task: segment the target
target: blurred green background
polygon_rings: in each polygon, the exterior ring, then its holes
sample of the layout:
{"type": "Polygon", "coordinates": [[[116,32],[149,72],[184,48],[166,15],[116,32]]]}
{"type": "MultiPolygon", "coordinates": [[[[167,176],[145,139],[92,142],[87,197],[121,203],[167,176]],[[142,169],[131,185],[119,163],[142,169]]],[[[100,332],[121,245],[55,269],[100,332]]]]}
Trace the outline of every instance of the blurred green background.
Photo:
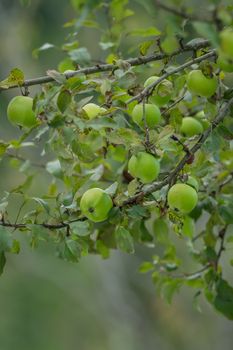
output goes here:
{"type": "MultiPolygon", "coordinates": [[[[192,305],[193,291],[183,289],[170,306],[157,297],[149,275],[140,275],[137,271],[140,264],[148,256],[148,249],[141,249],[133,256],[113,252],[109,260],[105,261],[93,256],[84,259],[77,265],[67,263],[56,258],[52,247],[42,243],[37,251],[32,251],[27,244],[27,239],[21,238],[22,245],[21,254],[8,256],[8,261],[3,275],[0,279],[0,350],[62,350],[67,349],[94,350],[146,350],[158,349],[163,350],[232,349],[233,337],[233,324],[220,316],[205,302],[201,305],[203,313],[197,312],[192,305]]],[[[18,0],[0,0],[0,79],[4,79],[12,68],[19,67],[24,71],[27,78],[42,75],[48,69],[56,68],[60,55],[55,49],[41,54],[39,61],[33,58],[31,51],[46,42],[51,42],[57,45],[62,44],[68,32],[61,25],[75,16],[74,11],[67,0],[34,0],[29,8],[21,7],[18,0]]],[[[18,137],[18,131],[9,125],[6,118],[6,104],[17,91],[3,92],[0,97],[1,130],[0,137],[5,140],[18,137]]],[[[19,183],[20,179],[3,161],[0,168],[1,174],[0,189],[2,198],[4,190],[19,183]]],[[[92,33],[87,30],[81,32],[80,41],[88,46],[93,56],[97,55],[99,48],[92,33]]],[[[138,14],[135,20],[147,25],[154,19],[148,17],[140,1],[133,1],[138,14]]],[[[37,90],[39,88],[32,88],[31,93],[37,90]]],[[[15,206],[19,206],[16,198],[15,206]]]]}

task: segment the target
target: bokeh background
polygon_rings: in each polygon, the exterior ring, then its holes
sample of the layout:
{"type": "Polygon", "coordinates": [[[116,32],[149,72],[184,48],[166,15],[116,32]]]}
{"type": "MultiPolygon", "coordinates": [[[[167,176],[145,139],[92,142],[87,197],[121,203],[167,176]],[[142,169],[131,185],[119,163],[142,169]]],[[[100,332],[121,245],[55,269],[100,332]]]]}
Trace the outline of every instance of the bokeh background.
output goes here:
{"type": "MultiPolygon", "coordinates": [[[[134,256],[113,252],[107,261],[95,256],[84,258],[77,265],[61,261],[56,257],[52,247],[42,243],[37,250],[31,250],[26,239],[21,235],[21,254],[8,256],[8,261],[4,273],[0,278],[0,350],[62,350],[67,349],[94,350],[151,350],[155,349],[166,350],[222,349],[231,350],[233,342],[233,323],[218,315],[206,302],[201,301],[202,314],[193,307],[193,291],[185,288],[175,297],[172,306],[168,305],[157,296],[149,275],[141,275],[137,272],[141,262],[147,258],[148,249],[139,249],[134,256]]],[[[31,7],[22,7],[18,0],[0,0],[0,80],[4,79],[12,68],[19,67],[24,71],[27,78],[42,75],[48,69],[56,68],[62,54],[56,49],[41,54],[38,60],[32,58],[32,51],[46,42],[50,42],[58,46],[62,44],[68,32],[62,25],[76,16],[68,0],[32,0],[31,7]]],[[[6,140],[18,137],[19,132],[8,124],[6,116],[6,106],[9,100],[18,90],[0,94],[0,115],[1,121],[0,138],[6,140]]],[[[0,164],[0,189],[2,198],[5,190],[17,185],[20,180],[19,174],[14,174],[6,160],[0,164]]],[[[137,14],[133,21],[137,24],[149,26],[155,18],[147,13],[144,6],[152,6],[152,1],[130,1],[137,14]]],[[[99,55],[99,48],[94,33],[88,30],[83,30],[79,38],[80,42],[88,47],[94,57],[99,55]]],[[[209,2],[203,1],[198,4],[204,8],[209,2]]],[[[160,20],[166,20],[166,14],[161,13],[160,20]]],[[[31,95],[39,88],[31,88],[31,95]]],[[[19,204],[16,197],[15,208],[19,204]]],[[[42,183],[47,179],[41,178],[42,183]]]]}

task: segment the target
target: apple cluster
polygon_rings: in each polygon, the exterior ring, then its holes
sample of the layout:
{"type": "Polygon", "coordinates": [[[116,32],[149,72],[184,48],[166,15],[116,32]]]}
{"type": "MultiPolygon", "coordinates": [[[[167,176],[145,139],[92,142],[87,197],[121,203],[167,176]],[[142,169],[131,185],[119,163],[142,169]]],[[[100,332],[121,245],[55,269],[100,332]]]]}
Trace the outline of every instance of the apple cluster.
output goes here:
{"type": "MultiPolygon", "coordinates": [[[[142,131],[160,128],[164,122],[162,117],[161,108],[164,108],[173,99],[173,84],[170,80],[165,79],[155,84],[160,77],[153,75],[144,81],[144,88],[153,88],[145,102],[135,104],[127,110],[133,121],[142,131]]],[[[160,172],[160,160],[157,155],[146,148],[144,151],[134,151],[129,157],[127,169],[129,174],[143,185],[149,184],[158,179],[160,172]]],[[[102,189],[98,188],[91,188],[84,193],[80,202],[80,208],[83,215],[94,222],[100,222],[106,220],[113,206],[113,202],[111,196],[102,189]]],[[[167,201],[170,208],[177,210],[184,214],[191,212],[196,206],[198,199],[198,185],[197,180],[189,176],[188,181],[175,184],[169,188],[167,196],[167,201]]],[[[10,102],[8,106],[7,113],[9,121],[13,124],[25,128],[31,128],[39,124],[33,106],[33,99],[27,96],[16,96],[10,102]]],[[[210,98],[215,94],[218,86],[218,81],[217,76],[212,72],[206,75],[202,69],[193,69],[187,74],[186,85],[190,93],[204,98],[210,98]]],[[[228,72],[233,71],[233,29],[224,29],[220,35],[220,46],[217,63],[222,70],[228,72]]],[[[205,112],[201,110],[193,116],[184,116],[179,127],[180,134],[186,137],[192,137],[203,133],[205,129],[209,127],[209,123],[205,116],[205,112]]],[[[82,116],[87,119],[92,120],[107,115],[109,110],[94,103],[86,103],[82,108],[82,116]]],[[[126,154],[124,151],[123,156],[125,161],[126,154]]]]}

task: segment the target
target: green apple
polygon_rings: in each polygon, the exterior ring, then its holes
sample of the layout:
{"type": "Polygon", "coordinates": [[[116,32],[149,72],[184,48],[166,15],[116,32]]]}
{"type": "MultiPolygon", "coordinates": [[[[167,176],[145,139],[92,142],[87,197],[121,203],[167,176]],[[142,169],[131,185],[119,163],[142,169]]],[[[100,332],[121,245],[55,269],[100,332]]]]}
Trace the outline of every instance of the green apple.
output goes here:
{"type": "MultiPolygon", "coordinates": [[[[173,85],[172,84],[169,80],[165,79],[157,86],[156,87],[153,93],[153,94],[149,99],[149,101],[154,103],[159,107],[164,105],[168,103],[171,98],[173,89],[173,85]]],[[[157,76],[151,76],[145,81],[144,86],[145,87],[146,87],[158,80],[160,78],[157,76]]]]}
{"type": "Polygon", "coordinates": [[[220,34],[220,45],[221,49],[224,53],[228,55],[232,58],[233,58],[233,29],[231,28],[225,28],[220,34]]]}
{"type": "MultiPolygon", "coordinates": [[[[161,121],[161,115],[160,110],[156,105],[152,104],[145,104],[145,115],[146,123],[149,128],[153,128],[154,127],[161,121]]],[[[143,104],[138,104],[133,108],[132,113],[132,118],[135,123],[143,127],[144,126],[143,115],[143,104]]]]}
{"type": "Polygon", "coordinates": [[[209,121],[206,117],[205,112],[203,110],[199,111],[199,112],[195,114],[195,118],[202,124],[203,130],[205,130],[210,126],[210,122],[209,121]]]}
{"type": "Polygon", "coordinates": [[[142,183],[149,183],[153,181],[158,177],[160,170],[160,165],[159,160],[155,158],[152,154],[145,152],[140,152],[131,157],[128,164],[128,170],[130,174],[134,177],[139,178],[142,183]]]}
{"type": "Polygon", "coordinates": [[[203,132],[203,127],[201,123],[196,119],[192,117],[185,117],[182,119],[182,123],[181,126],[180,131],[187,136],[193,136],[199,134],[203,132]]]}
{"type": "Polygon", "coordinates": [[[101,189],[99,188],[93,188],[88,190],[83,194],[83,195],[80,202],[80,207],[81,211],[83,214],[85,216],[89,219],[94,222],[100,222],[106,220],[108,216],[109,212],[113,206],[113,203],[111,197],[101,189]]]}
{"type": "Polygon", "coordinates": [[[198,200],[198,196],[196,190],[192,187],[186,184],[182,183],[177,183],[170,188],[168,192],[168,198],[167,196],[169,206],[173,209],[177,209],[178,210],[182,213],[188,213],[192,211],[195,207],[197,204],[198,200]]]}
{"type": "Polygon", "coordinates": [[[33,110],[33,99],[27,96],[15,96],[10,102],[7,108],[7,115],[9,120],[12,124],[27,128],[31,128],[37,124],[37,120],[35,114],[33,110]]]}
{"type": "Polygon", "coordinates": [[[226,54],[221,51],[218,56],[217,63],[220,69],[225,72],[233,72],[233,56],[230,57],[226,54]]]}
{"type": "Polygon", "coordinates": [[[212,77],[207,77],[203,74],[201,70],[193,70],[188,74],[187,79],[187,84],[188,88],[191,92],[201,96],[204,97],[211,97],[216,91],[218,83],[216,76],[212,77]]]}
{"type": "Polygon", "coordinates": [[[93,119],[97,117],[103,113],[105,113],[107,110],[104,108],[99,106],[99,105],[93,103],[89,103],[85,105],[82,108],[86,115],[89,119],[93,119]]]}

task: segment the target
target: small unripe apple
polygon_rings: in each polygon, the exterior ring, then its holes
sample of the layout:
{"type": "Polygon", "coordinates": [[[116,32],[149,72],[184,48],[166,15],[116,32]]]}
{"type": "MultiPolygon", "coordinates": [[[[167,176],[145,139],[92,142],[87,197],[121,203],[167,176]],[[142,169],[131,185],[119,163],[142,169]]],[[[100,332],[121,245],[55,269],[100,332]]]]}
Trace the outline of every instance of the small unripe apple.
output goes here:
{"type": "Polygon", "coordinates": [[[210,126],[210,122],[206,117],[205,112],[202,110],[200,111],[199,112],[195,114],[195,118],[202,124],[203,130],[205,130],[210,126]]]}
{"type": "MultiPolygon", "coordinates": [[[[158,106],[160,107],[168,103],[171,98],[173,89],[173,85],[172,84],[169,80],[166,79],[164,80],[156,86],[153,92],[152,96],[150,96],[149,101],[154,103],[158,106]]],[[[145,87],[146,87],[158,80],[160,78],[157,76],[151,76],[145,81],[144,86],[145,87]]]]}
{"type": "Polygon", "coordinates": [[[211,97],[215,92],[217,88],[218,82],[216,76],[212,77],[207,77],[203,74],[201,70],[194,70],[190,72],[189,73],[187,77],[187,82],[188,88],[191,92],[203,97],[211,97]]]}
{"type": "Polygon", "coordinates": [[[149,183],[153,181],[158,177],[160,170],[160,165],[159,160],[156,159],[152,154],[145,152],[140,152],[131,157],[128,164],[128,170],[129,172],[132,176],[140,179],[142,183],[149,183]]]}
{"type": "Polygon", "coordinates": [[[225,28],[220,34],[220,46],[223,52],[230,56],[232,59],[233,57],[233,29],[231,28],[225,28]]]}
{"type": "Polygon", "coordinates": [[[12,124],[27,128],[31,128],[37,124],[37,120],[35,114],[33,110],[33,99],[27,96],[15,96],[10,102],[7,108],[7,113],[8,119],[12,124]]]}
{"type": "Polygon", "coordinates": [[[85,104],[82,108],[86,114],[89,119],[93,119],[106,112],[106,109],[96,104],[92,103],[85,104]]]}
{"type": "Polygon", "coordinates": [[[100,222],[106,220],[108,216],[109,212],[113,206],[113,203],[111,197],[101,189],[99,188],[93,188],[88,190],[83,194],[83,195],[80,202],[80,207],[81,211],[83,214],[85,216],[89,219],[94,222],[100,222]]]}
{"type": "Polygon", "coordinates": [[[229,56],[221,51],[218,56],[217,63],[220,69],[225,72],[233,72],[233,56],[229,56]]]}
{"type": "MultiPolygon", "coordinates": [[[[153,128],[154,127],[159,123],[161,119],[161,115],[160,110],[156,105],[152,104],[145,104],[145,117],[146,123],[149,128],[153,128]]],[[[132,111],[132,118],[135,123],[143,127],[144,126],[143,113],[143,104],[139,104],[135,106],[132,111]]]]}
{"type": "Polygon", "coordinates": [[[177,209],[178,210],[182,213],[188,213],[192,211],[195,207],[197,204],[198,200],[198,196],[196,190],[192,187],[186,184],[182,183],[177,183],[170,188],[168,192],[168,198],[167,196],[169,206],[173,209],[177,209]]]}
{"type": "Polygon", "coordinates": [[[189,137],[202,133],[203,131],[203,127],[201,123],[196,119],[192,117],[185,117],[182,119],[182,123],[181,126],[180,131],[187,136],[191,136],[189,137]]]}

